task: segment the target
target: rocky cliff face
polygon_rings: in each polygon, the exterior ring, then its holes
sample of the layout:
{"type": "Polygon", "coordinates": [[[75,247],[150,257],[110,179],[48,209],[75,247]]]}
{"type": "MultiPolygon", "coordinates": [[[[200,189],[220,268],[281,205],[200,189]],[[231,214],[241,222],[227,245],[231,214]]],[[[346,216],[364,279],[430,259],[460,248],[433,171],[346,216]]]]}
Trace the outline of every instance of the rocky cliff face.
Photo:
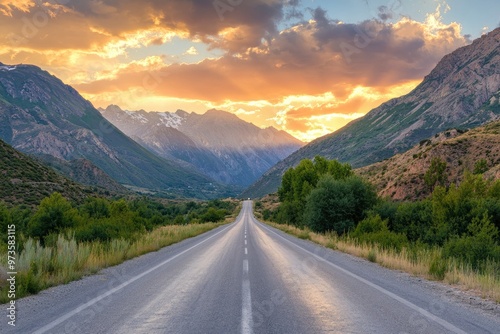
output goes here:
{"type": "Polygon", "coordinates": [[[174,113],[165,112],[125,111],[116,106],[110,106],[105,109],[100,109],[103,116],[125,133],[147,148],[163,157],[176,159],[180,162],[194,167],[204,174],[223,183],[243,186],[247,186],[253,182],[272,166],[295,151],[304,144],[285,132],[271,128],[263,129],[242,120],[230,113],[217,110],[211,110],[202,115],[194,113],[189,113],[179,110],[174,113]]]}
{"type": "Polygon", "coordinates": [[[329,158],[351,163],[355,167],[361,167],[390,157],[407,150],[420,141],[449,128],[471,128],[499,118],[500,108],[498,101],[500,92],[500,27],[467,46],[463,47],[444,57],[430,74],[424,78],[423,82],[407,95],[392,100],[371,111],[364,117],[352,122],[345,127],[331,134],[314,141],[275,166],[242,195],[246,197],[260,196],[277,190],[283,173],[303,159],[321,155],[329,158]]]}
{"type": "Polygon", "coordinates": [[[220,189],[211,178],[206,177],[192,169],[156,156],[132,140],[111,124],[87,101],[80,96],[78,92],[55,77],[37,67],[28,65],[9,66],[0,64],[0,138],[23,152],[38,155],[43,154],[67,161],[78,159],[88,160],[120,183],[143,188],[156,189],[185,196],[206,197],[217,196],[228,189],[220,189]]]}

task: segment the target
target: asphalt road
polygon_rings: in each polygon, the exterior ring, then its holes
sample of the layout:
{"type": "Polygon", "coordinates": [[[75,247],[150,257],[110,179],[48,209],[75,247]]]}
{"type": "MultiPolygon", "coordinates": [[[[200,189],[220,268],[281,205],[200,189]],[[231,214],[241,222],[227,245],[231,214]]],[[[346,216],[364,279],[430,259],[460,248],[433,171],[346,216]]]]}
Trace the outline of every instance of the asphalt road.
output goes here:
{"type": "Polygon", "coordinates": [[[6,316],[0,317],[0,328],[3,333],[160,333],[327,333],[500,333],[500,319],[438,295],[433,291],[397,272],[388,270],[371,263],[317,246],[307,241],[297,239],[260,223],[253,218],[251,201],[246,201],[240,214],[235,222],[199,236],[132,260],[70,284],[53,288],[36,295],[18,301],[16,328],[8,326],[6,316]]]}

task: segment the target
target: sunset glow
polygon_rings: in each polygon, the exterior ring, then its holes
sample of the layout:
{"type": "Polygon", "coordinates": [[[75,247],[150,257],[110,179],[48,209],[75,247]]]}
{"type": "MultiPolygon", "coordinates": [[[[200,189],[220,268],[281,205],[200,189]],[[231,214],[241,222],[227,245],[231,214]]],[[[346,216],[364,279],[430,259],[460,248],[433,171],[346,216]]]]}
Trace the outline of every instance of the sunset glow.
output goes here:
{"type": "Polygon", "coordinates": [[[443,56],[498,26],[499,4],[494,0],[476,1],[477,13],[463,0],[411,2],[407,1],[346,1],[342,4],[326,0],[246,0],[233,2],[205,0],[93,0],[87,1],[65,0],[0,0],[0,61],[7,64],[25,63],[40,66],[75,88],[98,108],[114,104],[128,110],[173,111],[180,109],[201,113],[213,108],[229,111],[261,127],[273,126],[287,131],[303,141],[309,141],[336,130],[390,99],[408,93],[427,75],[443,56]]]}

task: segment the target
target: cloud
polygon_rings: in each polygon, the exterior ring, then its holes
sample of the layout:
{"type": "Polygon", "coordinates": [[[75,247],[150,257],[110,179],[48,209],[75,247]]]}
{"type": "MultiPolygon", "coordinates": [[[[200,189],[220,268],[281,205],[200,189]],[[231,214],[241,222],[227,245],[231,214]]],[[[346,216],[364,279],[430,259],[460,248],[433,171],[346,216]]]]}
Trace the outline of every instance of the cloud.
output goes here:
{"type": "Polygon", "coordinates": [[[12,13],[16,11],[25,12],[29,12],[30,8],[34,6],[34,1],[30,0],[0,0],[0,13],[7,16],[12,16],[12,13]]]}
{"type": "MultiPolygon", "coordinates": [[[[444,55],[470,42],[457,23],[443,24],[440,6],[422,22],[401,17],[396,23],[393,8],[378,7],[378,18],[354,24],[344,23],[329,18],[326,11],[319,7],[311,11],[312,19],[306,22],[296,10],[299,0],[251,0],[224,2],[232,5],[221,14],[214,6],[214,1],[198,0],[132,0],[50,1],[0,0],[0,57],[4,63],[36,63],[71,84],[87,97],[100,105],[121,101],[126,108],[136,103],[183,103],[198,109],[208,106],[229,110],[251,120],[259,117],[294,133],[304,139],[333,130],[334,125],[350,121],[338,115],[357,115],[402,92],[406,92],[427,74],[444,55]],[[174,37],[206,44],[209,53],[216,49],[218,55],[190,65],[148,53],[158,45],[168,44],[174,37]],[[301,20],[279,31],[280,23],[291,18],[301,20]]],[[[193,55],[200,51],[191,46],[184,54],[193,55]]]]}
{"type": "Polygon", "coordinates": [[[197,55],[198,53],[197,49],[193,46],[192,46],[183,54],[186,55],[197,55]]]}
{"type": "Polygon", "coordinates": [[[240,52],[260,45],[262,40],[270,38],[278,33],[277,24],[286,18],[288,10],[297,7],[298,1],[266,0],[249,0],[226,3],[229,8],[222,20],[214,5],[215,1],[197,0],[145,0],[140,2],[133,0],[102,0],[80,1],[54,0],[50,1],[0,0],[0,12],[1,18],[0,27],[4,33],[0,40],[0,44],[6,47],[24,47],[39,50],[50,50],[66,48],[91,52],[126,36],[153,29],[159,31],[168,32],[199,39],[214,48],[221,48],[233,52],[240,52]],[[38,39],[44,43],[37,43],[38,39]]]}
{"type": "Polygon", "coordinates": [[[386,21],[393,18],[393,13],[386,5],[378,7],[378,16],[382,21],[386,21]]]}
{"type": "Polygon", "coordinates": [[[93,13],[100,15],[103,15],[115,13],[119,10],[117,8],[106,4],[101,0],[91,0],[89,6],[93,13]]]}
{"type": "MultiPolygon", "coordinates": [[[[165,82],[154,87],[153,94],[219,102],[227,99],[247,101],[264,99],[274,100],[293,95],[314,95],[331,92],[335,98],[345,99],[358,86],[385,89],[383,88],[421,79],[428,74],[443,56],[466,44],[467,40],[461,34],[461,27],[454,23],[445,25],[433,17],[422,23],[405,18],[394,24],[386,24],[377,20],[366,21],[359,24],[343,24],[328,20],[323,10],[316,10],[314,21],[296,25],[283,31],[268,43],[256,48],[250,48],[243,54],[236,55],[231,54],[215,59],[208,59],[196,64],[173,64],[153,71],[157,77],[164,78],[165,82]],[[167,84],[175,81],[175,85],[167,84]]],[[[143,78],[151,75],[151,71],[125,69],[116,74],[115,79],[99,80],[76,87],[86,93],[106,92],[116,87],[123,89],[142,86],[143,78]]]]}

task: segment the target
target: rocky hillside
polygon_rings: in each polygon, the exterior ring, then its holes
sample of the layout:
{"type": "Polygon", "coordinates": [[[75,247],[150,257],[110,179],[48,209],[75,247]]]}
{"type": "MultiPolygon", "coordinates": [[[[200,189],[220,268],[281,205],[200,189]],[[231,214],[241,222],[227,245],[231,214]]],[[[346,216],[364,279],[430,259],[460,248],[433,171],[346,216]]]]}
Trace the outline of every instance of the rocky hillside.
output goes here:
{"type": "Polygon", "coordinates": [[[54,192],[59,192],[65,197],[75,202],[79,202],[90,195],[97,195],[104,192],[95,189],[91,189],[78,184],[64,177],[53,170],[45,166],[36,160],[17,151],[9,145],[0,140],[0,201],[12,205],[38,205],[41,200],[54,192]]]}
{"type": "Polygon", "coordinates": [[[20,151],[36,155],[43,154],[67,161],[78,159],[87,159],[119,183],[139,187],[160,190],[189,197],[214,197],[225,193],[226,188],[220,187],[211,179],[202,175],[194,170],[157,156],[132,140],[110,123],[87,101],[80,96],[78,92],[55,77],[35,66],[25,65],[12,66],[2,65],[0,69],[0,138],[20,151]]]}
{"type": "Polygon", "coordinates": [[[175,159],[179,162],[195,168],[202,173],[220,182],[240,186],[248,186],[279,161],[285,158],[302,146],[301,142],[285,132],[272,128],[262,129],[250,123],[245,122],[233,114],[217,110],[210,110],[204,114],[188,113],[179,109],[176,113],[164,112],[124,111],[117,106],[111,106],[100,110],[103,116],[126,134],[151,151],[167,159],[175,159]]]}
{"type": "Polygon", "coordinates": [[[356,170],[357,173],[364,177],[376,186],[380,196],[391,198],[395,200],[410,200],[419,199],[429,196],[431,189],[424,183],[424,176],[434,158],[439,158],[446,163],[447,184],[460,182],[465,172],[482,172],[488,179],[500,179],[500,122],[494,122],[482,127],[465,132],[461,130],[453,129],[438,134],[427,140],[423,140],[417,145],[403,154],[399,154],[387,160],[356,170]],[[485,165],[478,169],[480,161],[484,161],[485,165]]]}
{"type": "Polygon", "coordinates": [[[430,74],[424,78],[423,82],[407,95],[392,100],[371,111],[364,117],[352,122],[345,127],[331,134],[314,141],[275,166],[241,195],[244,197],[257,197],[277,190],[283,173],[304,158],[312,158],[317,155],[350,163],[355,167],[361,167],[393,156],[409,149],[420,141],[450,128],[471,128],[499,118],[500,114],[500,27],[467,46],[463,47],[444,57],[430,74]]]}

